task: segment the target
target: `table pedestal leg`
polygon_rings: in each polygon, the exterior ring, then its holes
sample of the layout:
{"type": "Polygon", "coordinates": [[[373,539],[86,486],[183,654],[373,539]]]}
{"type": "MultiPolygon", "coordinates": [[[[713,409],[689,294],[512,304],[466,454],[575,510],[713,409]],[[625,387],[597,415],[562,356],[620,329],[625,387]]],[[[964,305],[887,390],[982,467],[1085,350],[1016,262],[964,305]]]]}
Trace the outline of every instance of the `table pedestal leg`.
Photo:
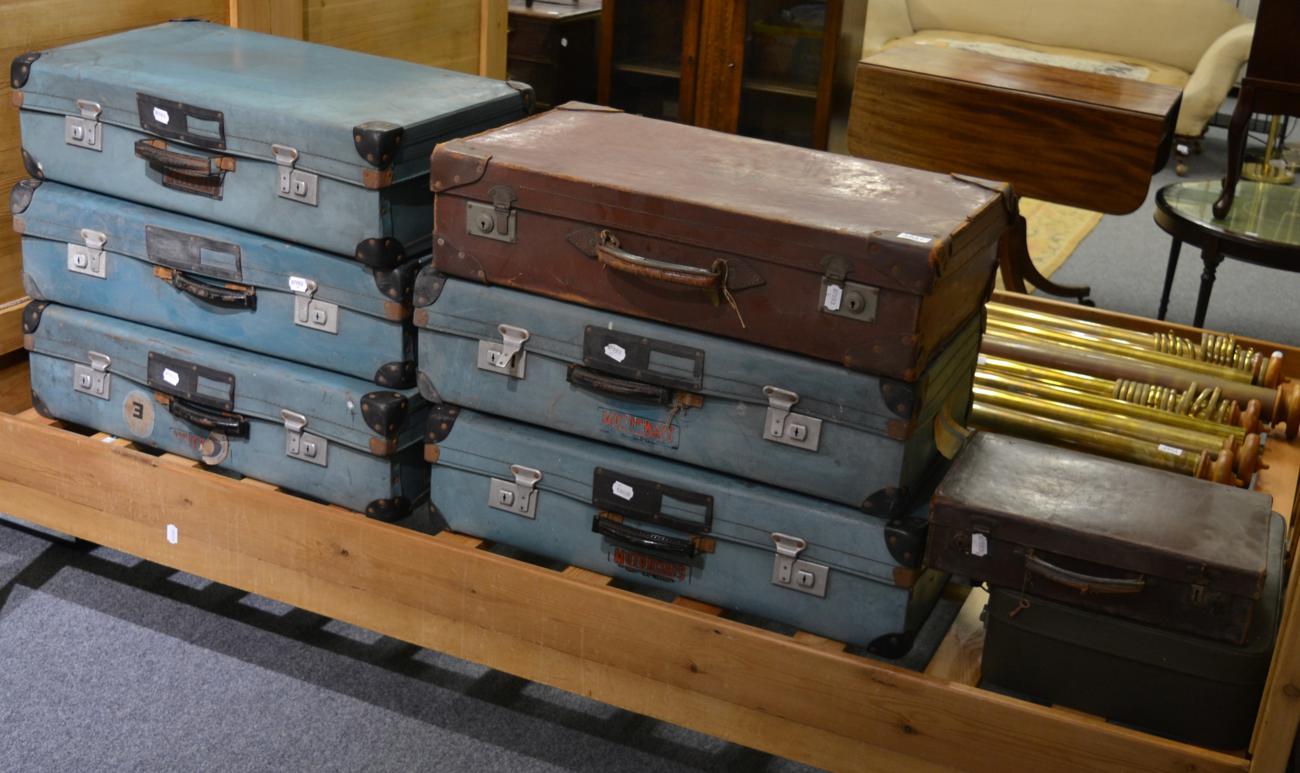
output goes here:
{"type": "Polygon", "coordinates": [[[1217,268],[1223,260],[1217,241],[1211,240],[1202,248],[1202,259],[1204,266],[1196,306],[1193,327],[1203,327],[1209,300],[1216,277],[1217,268]]]}
{"type": "Polygon", "coordinates": [[[1164,320],[1166,316],[1182,242],[1175,237],[1172,241],[1157,318],[1159,320],[1164,320]]]}
{"type": "Polygon", "coordinates": [[[1026,292],[1026,282],[1047,293],[1061,297],[1073,297],[1085,305],[1094,305],[1088,298],[1090,286],[1068,286],[1056,284],[1042,275],[1032,261],[1027,248],[1027,224],[1024,216],[1018,216],[1000,249],[1000,261],[1004,286],[1014,292],[1026,292]]]}

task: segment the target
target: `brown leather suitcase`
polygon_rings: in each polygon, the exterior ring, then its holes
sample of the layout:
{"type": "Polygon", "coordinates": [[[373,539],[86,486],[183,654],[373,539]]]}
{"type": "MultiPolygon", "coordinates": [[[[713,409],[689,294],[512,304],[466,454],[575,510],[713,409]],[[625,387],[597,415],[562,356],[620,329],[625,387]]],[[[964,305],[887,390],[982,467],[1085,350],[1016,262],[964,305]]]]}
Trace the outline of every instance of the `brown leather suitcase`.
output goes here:
{"type": "Polygon", "coordinates": [[[945,341],[978,311],[992,284],[999,239],[1008,228],[1016,205],[1007,185],[914,170],[644,118],[601,107],[572,103],[507,127],[439,145],[432,156],[431,186],[435,193],[435,265],[443,272],[838,362],[856,370],[913,382],[945,341]]]}
{"type": "Polygon", "coordinates": [[[1245,640],[1252,614],[1264,586],[1269,547],[1270,496],[1163,471],[1016,438],[980,432],[964,447],[937,489],[932,503],[925,565],[1017,591],[1177,631],[1240,644],[1245,640]]]}

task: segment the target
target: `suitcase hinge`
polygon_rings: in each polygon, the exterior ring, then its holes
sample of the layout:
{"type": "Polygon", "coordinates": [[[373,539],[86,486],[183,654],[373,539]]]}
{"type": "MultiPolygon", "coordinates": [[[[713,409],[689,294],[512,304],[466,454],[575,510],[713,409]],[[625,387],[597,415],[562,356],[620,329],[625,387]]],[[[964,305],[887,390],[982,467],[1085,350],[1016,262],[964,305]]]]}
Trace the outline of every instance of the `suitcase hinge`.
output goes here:
{"type": "Polygon", "coordinates": [[[91,364],[74,364],[74,391],[81,392],[103,400],[108,400],[110,396],[111,373],[106,372],[111,363],[110,357],[104,354],[92,351],[87,353],[91,364]]]}
{"type": "Polygon", "coordinates": [[[806,541],[801,538],[779,533],[770,533],[776,552],[771,580],[773,584],[800,592],[825,598],[829,570],[827,566],[797,558],[807,546],[806,541]]]}
{"type": "Polygon", "coordinates": [[[475,201],[467,201],[466,223],[468,234],[511,243],[516,243],[516,214],[514,208],[517,197],[513,190],[503,185],[497,185],[490,189],[488,194],[492,201],[491,205],[475,201]]]}
{"type": "Polygon", "coordinates": [[[513,482],[492,478],[490,482],[489,498],[488,503],[490,507],[519,515],[531,519],[535,518],[537,497],[535,488],[542,476],[539,470],[518,465],[511,465],[510,469],[514,477],[513,482]]]}
{"type": "Polygon", "coordinates": [[[85,100],[76,100],[80,115],[69,115],[65,117],[65,140],[66,144],[102,152],[102,125],[99,120],[101,113],[101,106],[97,103],[85,100]]]}
{"type": "Polygon", "coordinates": [[[289,288],[295,293],[294,312],[294,324],[333,334],[338,334],[338,305],[313,298],[318,286],[315,281],[296,276],[289,276],[289,288]]]}
{"type": "Polygon", "coordinates": [[[272,143],[271,149],[278,168],[278,196],[312,206],[318,206],[318,175],[301,170],[296,170],[295,165],[299,155],[295,148],[272,143]]]}
{"type": "Polygon", "coordinates": [[[80,232],[85,246],[69,243],[67,247],[67,269],[73,272],[80,273],[103,279],[106,275],[106,254],[103,248],[107,240],[105,233],[82,228],[80,232]]]}
{"type": "Polygon", "coordinates": [[[819,307],[822,312],[850,318],[863,322],[873,322],[876,317],[879,293],[879,288],[869,285],[847,281],[846,277],[850,267],[848,261],[843,258],[835,256],[826,256],[822,261],[824,272],[821,284],[819,307]]]}
{"type": "Polygon", "coordinates": [[[497,328],[502,336],[502,343],[479,340],[477,366],[482,369],[520,379],[525,378],[526,353],[522,348],[531,335],[526,329],[501,323],[497,328]]]}
{"type": "Polygon", "coordinates": [[[798,393],[768,385],[762,389],[769,401],[769,406],[766,414],[764,438],[770,441],[780,443],[815,452],[818,450],[822,420],[804,415],[791,413],[792,409],[799,400],[798,393]]]}
{"type": "Polygon", "coordinates": [[[286,456],[322,466],[328,466],[328,442],[325,438],[306,432],[307,420],[304,415],[282,408],[281,415],[285,429],[285,450],[286,456]]]}

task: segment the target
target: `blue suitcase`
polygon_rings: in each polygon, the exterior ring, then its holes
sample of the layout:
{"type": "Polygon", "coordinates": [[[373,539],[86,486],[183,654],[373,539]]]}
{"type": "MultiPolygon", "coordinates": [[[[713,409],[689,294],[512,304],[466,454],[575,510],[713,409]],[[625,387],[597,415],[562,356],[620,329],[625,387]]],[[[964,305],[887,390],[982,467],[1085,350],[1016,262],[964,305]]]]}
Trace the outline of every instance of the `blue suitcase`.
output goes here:
{"type": "Polygon", "coordinates": [[[944,407],[957,422],[965,421],[981,331],[978,317],[966,325],[916,382],[906,383],[846,369],[836,364],[511,290],[446,277],[430,268],[417,277],[414,295],[416,325],[420,328],[418,385],[428,401],[450,403],[636,449],[858,507],[871,514],[890,515],[908,511],[918,485],[937,473],[942,459],[935,446],[933,422],[944,407]]]}
{"type": "MultiPolygon", "coordinates": [[[[899,535],[887,520],[824,501],[628,450],[451,406],[430,408],[425,453],[432,464],[430,505],[437,519],[454,529],[555,560],[647,585],[863,647],[885,658],[905,655],[936,599],[947,576],[918,567],[925,532],[899,535]]],[[[906,519],[924,524],[927,505],[906,519]]]]}
{"type": "Polygon", "coordinates": [[[24,160],[29,176],[58,181],[358,258],[369,266],[389,268],[428,249],[432,220],[428,182],[429,158],[435,143],[507,123],[525,115],[532,97],[528,87],[199,21],[176,21],[16,57],[11,66],[11,83],[21,114],[24,160]]]}
{"type": "Polygon", "coordinates": [[[237,472],[384,520],[400,519],[426,497],[428,480],[419,445],[427,406],[417,393],[378,389],[370,382],[238,350],[82,310],[34,301],[23,312],[24,343],[30,354],[33,405],[42,415],[69,421],[237,472]]]}
{"type": "Polygon", "coordinates": [[[414,332],[409,325],[411,285],[421,261],[411,261],[390,270],[370,268],[351,260],[231,228],[51,182],[24,179],[10,193],[15,230],[22,234],[24,285],[30,297],[131,319],[148,325],[360,377],[392,389],[415,386],[414,332]]]}

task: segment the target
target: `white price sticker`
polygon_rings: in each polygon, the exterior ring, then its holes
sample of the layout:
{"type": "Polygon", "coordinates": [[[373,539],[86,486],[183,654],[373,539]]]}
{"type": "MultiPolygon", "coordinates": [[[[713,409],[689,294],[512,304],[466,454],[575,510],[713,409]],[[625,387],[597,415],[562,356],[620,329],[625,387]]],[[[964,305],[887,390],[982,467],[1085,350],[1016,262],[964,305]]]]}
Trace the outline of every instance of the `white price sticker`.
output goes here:
{"type": "Polygon", "coordinates": [[[630,486],[620,481],[614,481],[611,488],[614,495],[629,501],[634,497],[634,489],[630,486]]]}
{"type": "Polygon", "coordinates": [[[833,284],[826,287],[824,302],[824,308],[828,311],[838,311],[841,306],[843,295],[843,287],[837,284],[833,284]]]}
{"type": "Polygon", "coordinates": [[[114,442],[118,439],[116,436],[108,435],[101,439],[101,443],[110,444],[114,442]]]}
{"type": "Polygon", "coordinates": [[[178,528],[173,524],[168,523],[166,526],[165,532],[166,538],[169,543],[174,545],[178,543],[178,528]]]}
{"type": "Polygon", "coordinates": [[[163,369],[162,377],[164,381],[173,386],[178,386],[180,379],[179,374],[173,370],[168,368],[163,369]]]}
{"type": "Polygon", "coordinates": [[[987,555],[988,551],[988,542],[986,534],[976,533],[971,534],[971,555],[978,557],[983,557],[987,555]]]}
{"type": "Polygon", "coordinates": [[[620,363],[625,360],[627,353],[623,347],[613,343],[605,344],[603,351],[606,357],[620,363]]]}
{"type": "Polygon", "coordinates": [[[155,120],[164,125],[169,124],[170,118],[169,113],[164,109],[160,107],[153,107],[152,113],[155,120]]]}
{"type": "Polygon", "coordinates": [[[1158,448],[1162,452],[1176,456],[1182,456],[1184,452],[1183,449],[1159,443],[1158,448]]]}
{"type": "Polygon", "coordinates": [[[296,276],[289,276],[289,288],[296,293],[306,292],[308,288],[308,280],[302,277],[296,276]]]}
{"type": "Polygon", "coordinates": [[[934,240],[930,237],[904,232],[896,234],[898,238],[904,239],[922,244],[929,244],[934,240]]]}

